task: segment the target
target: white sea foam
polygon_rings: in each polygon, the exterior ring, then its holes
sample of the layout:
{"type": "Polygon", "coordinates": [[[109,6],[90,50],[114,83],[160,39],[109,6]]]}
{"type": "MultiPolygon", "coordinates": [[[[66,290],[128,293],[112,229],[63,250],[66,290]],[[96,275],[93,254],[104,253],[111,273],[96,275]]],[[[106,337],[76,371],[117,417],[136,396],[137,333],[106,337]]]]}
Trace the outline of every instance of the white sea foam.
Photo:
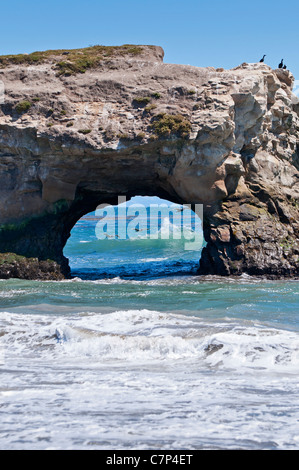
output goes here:
{"type": "Polygon", "coordinates": [[[284,371],[298,373],[299,346],[299,336],[295,333],[272,329],[266,329],[259,326],[243,327],[235,327],[229,324],[208,324],[195,319],[186,321],[178,316],[167,315],[156,312],[142,311],[129,311],[110,314],[101,317],[101,321],[91,326],[90,318],[62,328],[59,337],[64,338],[66,351],[75,355],[90,355],[97,360],[119,360],[139,363],[143,361],[183,359],[191,359],[204,361],[211,367],[219,367],[242,371],[250,369],[284,371]]]}
{"type": "Polygon", "coordinates": [[[162,449],[239,448],[248,449],[296,448],[298,444],[298,421],[299,415],[297,374],[298,370],[298,334],[249,321],[237,322],[231,319],[209,321],[199,317],[142,309],[119,310],[106,313],[87,311],[73,313],[45,306],[32,314],[0,312],[1,344],[5,353],[0,386],[2,409],[2,425],[6,432],[0,436],[1,448],[114,449],[133,449],[158,447],[162,449]]]}
{"type": "Polygon", "coordinates": [[[143,258],[139,261],[143,262],[147,262],[145,263],[152,262],[157,262],[164,261],[168,259],[167,257],[159,257],[155,258],[151,257],[152,258],[143,258]]]}
{"type": "Polygon", "coordinates": [[[200,361],[210,367],[227,368],[241,372],[247,369],[285,371],[297,374],[299,358],[299,337],[297,333],[266,327],[256,324],[236,326],[232,320],[208,323],[200,318],[145,310],[129,310],[102,314],[92,312],[70,316],[46,316],[2,313],[0,318],[5,318],[3,328],[8,331],[4,336],[6,352],[17,351],[21,354],[42,353],[54,355],[57,359],[75,358],[84,362],[88,356],[94,361],[104,363],[112,360],[140,364],[144,361],[165,361],[191,359],[200,361]],[[37,343],[39,347],[35,350],[37,343]]]}

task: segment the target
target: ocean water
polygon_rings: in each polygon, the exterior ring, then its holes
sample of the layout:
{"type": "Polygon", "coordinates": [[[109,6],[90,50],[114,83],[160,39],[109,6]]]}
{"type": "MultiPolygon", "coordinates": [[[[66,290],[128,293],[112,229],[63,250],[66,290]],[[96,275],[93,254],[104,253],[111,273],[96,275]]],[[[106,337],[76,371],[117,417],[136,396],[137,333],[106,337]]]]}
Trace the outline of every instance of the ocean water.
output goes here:
{"type": "MultiPolygon", "coordinates": [[[[159,219],[156,239],[147,238],[147,225],[135,226],[135,236],[114,238],[108,235],[99,240],[99,218],[90,213],[78,222],[65,249],[65,255],[69,258],[73,276],[70,280],[55,282],[26,281],[13,279],[0,281],[0,448],[9,450],[22,449],[111,449],[116,450],[143,449],[166,450],[237,449],[294,450],[299,448],[299,283],[295,281],[268,281],[244,276],[237,278],[221,278],[195,275],[203,240],[194,244],[192,249],[185,249],[194,231],[194,224],[180,237],[182,226],[164,218],[159,219]],[[170,232],[169,240],[162,236],[170,232]]],[[[133,218],[129,218],[122,227],[128,227],[133,218]]]]}

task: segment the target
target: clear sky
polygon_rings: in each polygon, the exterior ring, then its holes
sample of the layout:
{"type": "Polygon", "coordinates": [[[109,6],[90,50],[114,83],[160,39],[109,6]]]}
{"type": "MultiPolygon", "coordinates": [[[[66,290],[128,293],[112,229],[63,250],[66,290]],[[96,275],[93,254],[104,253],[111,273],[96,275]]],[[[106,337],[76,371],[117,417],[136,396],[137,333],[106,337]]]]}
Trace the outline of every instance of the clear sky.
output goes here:
{"type": "Polygon", "coordinates": [[[0,8],[1,21],[0,34],[0,54],[28,53],[38,50],[85,47],[91,45],[151,44],[162,46],[165,52],[164,62],[230,68],[234,67],[243,62],[256,62],[266,53],[266,62],[275,69],[282,58],[298,80],[299,78],[299,58],[298,54],[299,38],[299,0],[278,1],[262,0],[137,0],[53,0],[49,1],[21,0],[2,0],[0,8]]]}

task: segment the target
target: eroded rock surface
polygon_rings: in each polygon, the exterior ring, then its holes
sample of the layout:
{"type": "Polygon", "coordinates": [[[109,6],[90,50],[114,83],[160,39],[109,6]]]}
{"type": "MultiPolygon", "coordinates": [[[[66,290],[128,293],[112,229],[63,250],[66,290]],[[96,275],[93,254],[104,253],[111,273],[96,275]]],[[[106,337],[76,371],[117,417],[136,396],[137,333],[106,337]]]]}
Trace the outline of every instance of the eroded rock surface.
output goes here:
{"type": "Polygon", "coordinates": [[[63,256],[63,249],[73,226],[80,217],[102,203],[117,203],[117,196],[154,195],[165,197],[175,202],[204,205],[204,232],[207,243],[200,262],[199,273],[225,275],[246,273],[278,277],[298,275],[299,202],[298,99],[292,92],[294,78],[288,70],[273,70],[265,64],[245,64],[229,70],[163,63],[163,52],[161,48],[143,46],[142,53],[108,57],[81,73],[57,73],[57,63],[62,53],[34,65],[6,63],[0,69],[0,80],[4,81],[5,99],[0,112],[0,251],[57,261],[66,276],[69,272],[67,261],[63,256]]]}

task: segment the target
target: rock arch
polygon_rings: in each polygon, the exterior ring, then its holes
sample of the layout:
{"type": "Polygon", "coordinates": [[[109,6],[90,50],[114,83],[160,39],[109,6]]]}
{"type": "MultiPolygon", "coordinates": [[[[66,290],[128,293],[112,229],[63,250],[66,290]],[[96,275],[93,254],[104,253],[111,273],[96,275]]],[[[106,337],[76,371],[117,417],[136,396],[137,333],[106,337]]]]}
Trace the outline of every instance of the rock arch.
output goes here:
{"type": "MultiPolygon", "coordinates": [[[[298,275],[298,217],[299,175],[297,162],[298,100],[291,92],[293,78],[289,71],[273,70],[265,64],[246,64],[229,71],[163,64],[160,48],[144,48],[140,57],[115,57],[98,63],[96,67],[79,74],[57,73],[55,61],[47,57],[42,64],[33,65],[8,63],[1,72],[1,79],[5,83],[6,97],[0,113],[0,252],[36,258],[39,264],[49,259],[56,263],[55,273],[69,274],[68,262],[63,256],[63,248],[70,234],[70,230],[80,217],[102,203],[116,203],[118,196],[155,195],[180,203],[204,204],[204,232],[207,243],[199,267],[199,273],[226,275],[248,273],[275,277],[298,275]],[[30,104],[22,112],[17,105],[24,101],[30,104]]],[[[4,263],[6,276],[10,275],[8,263],[4,263]]]]}

